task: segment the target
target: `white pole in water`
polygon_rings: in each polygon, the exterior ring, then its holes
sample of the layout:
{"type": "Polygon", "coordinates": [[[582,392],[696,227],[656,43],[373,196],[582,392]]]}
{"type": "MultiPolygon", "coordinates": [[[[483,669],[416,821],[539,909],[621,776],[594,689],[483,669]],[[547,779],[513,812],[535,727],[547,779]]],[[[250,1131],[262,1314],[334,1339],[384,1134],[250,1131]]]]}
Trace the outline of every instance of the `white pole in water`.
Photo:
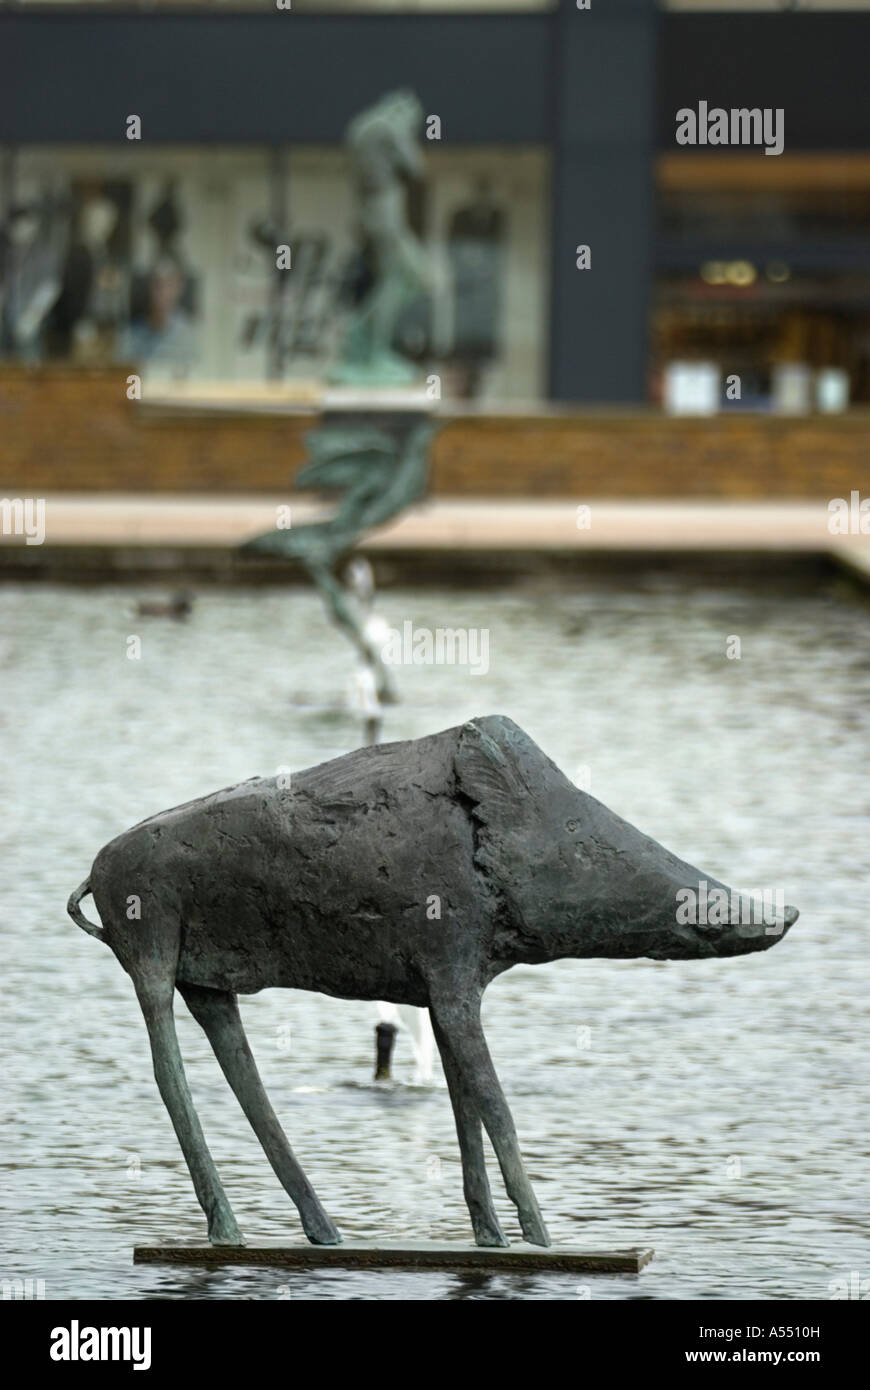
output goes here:
{"type": "MultiPolygon", "coordinates": [[[[391,1062],[396,1033],[399,1029],[409,1034],[415,1058],[415,1084],[429,1084],[433,1077],[434,1038],[428,1011],[409,1005],[397,1005],[380,1000],[376,1005],[378,1020],[376,1027],[376,1080],[391,1080],[391,1062]]],[[[349,705],[364,716],[363,736],[366,747],[378,743],[381,737],[383,713],[373,666],[369,663],[361,663],[354,670],[349,691],[349,705]]],[[[386,641],[389,633],[388,623],[373,612],[375,592],[374,576],[370,564],[362,557],[354,557],[345,573],[345,581],[355,594],[366,615],[363,624],[364,635],[372,649],[381,648],[386,641]]]]}
{"type": "Polygon", "coordinates": [[[368,664],[356,666],[349,685],[348,696],[348,705],[363,716],[363,741],[365,746],[370,746],[379,742],[382,725],[382,706],[378,695],[375,674],[368,664]]]}
{"type": "MultiPolygon", "coordinates": [[[[366,643],[371,650],[383,645],[388,635],[388,625],[373,613],[375,589],[373,570],[367,560],[358,556],[349,563],[345,571],[344,580],[347,589],[355,595],[360,612],[361,626],[366,643]]],[[[349,706],[363,715],[363,738],[365,747],[380,742],[382,723],[382,708],[373,660],[366,660],[357,665],[352,676],[348,693],[349,706]]]]}

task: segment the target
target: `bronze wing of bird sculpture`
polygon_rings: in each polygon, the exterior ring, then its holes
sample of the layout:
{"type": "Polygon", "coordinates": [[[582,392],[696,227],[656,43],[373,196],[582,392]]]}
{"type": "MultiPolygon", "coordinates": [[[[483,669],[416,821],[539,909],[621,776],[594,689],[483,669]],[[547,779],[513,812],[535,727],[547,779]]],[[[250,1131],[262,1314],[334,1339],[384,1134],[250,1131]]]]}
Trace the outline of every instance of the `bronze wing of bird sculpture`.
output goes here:
{"type": "Polygon", "coordinates": [[[321,521],[266,533],[245,543],[242,548],[246,553],[276,555],[297,559],[306,566],[332,566],[355,545],[367,529],[382,524],[425,494],[428,480],[427,448],[435,427],[429,420],[414,426],[401,443],[384,430],[328,426],[309,433],[306,440],[311,457],[294,479],[294,489],[341,493],[335,514],[321,521]]]}
{"type": "Polygon", "coordinates": [[[294,488],[340,493],[337,509],[330,518],[264,534],[244,543],[242,551],[258,555],[274,555],[297,560],[318,587],[334,623],[346,632],[366,665],[374,672],[378,698],[385,703],[396,700],[395,686],[367,626],[358,601],[339,574],[340,564],[367,530],[383,524],[409,505],[425,497],[428,481],[428,446],[436,427],[428,418],[395,435],[369,427],[326,426],[309,434],[306,440],[311,458],[294,480],[294,488]]]}

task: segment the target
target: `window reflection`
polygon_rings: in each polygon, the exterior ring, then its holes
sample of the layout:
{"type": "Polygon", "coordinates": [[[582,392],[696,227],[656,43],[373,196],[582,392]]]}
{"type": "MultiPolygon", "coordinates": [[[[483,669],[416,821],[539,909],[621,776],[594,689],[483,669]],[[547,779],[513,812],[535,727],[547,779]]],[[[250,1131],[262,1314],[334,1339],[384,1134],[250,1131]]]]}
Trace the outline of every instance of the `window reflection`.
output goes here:
{"type": "MultiPolygon", "coordinates": [[[[343,323],[365,286],[366,258],[355,229],[353,197],[343,150],[294,148],[275,154],[259,149],[162,151],[129,159],[95,150],[24,150],[5,162],[0,188],[0,320],[3,356],[22,362],[65,362],[76,365],[134,363],[146,379],[257,381],[322,379],[335,359],[343,323]],[[291,269],[279,269],[277,251],[284,244],[292,249],[291,269]]],[[[474,399],[536,396],[544,390],[548,268],[549,158],[542,150],[437,152],[428,156],[425,178],[408,183],[409,221],[432,255],[437,275],[435,294],[409,307],[398,323],[396,348],[442,378],[444,393],[474,399]]]]}

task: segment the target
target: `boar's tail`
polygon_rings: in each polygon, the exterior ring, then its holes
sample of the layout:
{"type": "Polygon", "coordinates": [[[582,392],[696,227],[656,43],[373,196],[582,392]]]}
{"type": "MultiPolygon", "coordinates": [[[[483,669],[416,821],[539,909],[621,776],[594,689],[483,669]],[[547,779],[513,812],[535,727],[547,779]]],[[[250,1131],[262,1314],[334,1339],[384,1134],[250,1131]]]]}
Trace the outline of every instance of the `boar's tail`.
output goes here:
{"type": "Polygon", "coordinates": [[[89,934],[99,939],[103,938],[103,932],[101,927],[89,921],[79,909],[79,902],[91,892],[90,880],[86,879],[73,893],[70,897],[67,904],[67,910],[73,921],[89,934]]]}

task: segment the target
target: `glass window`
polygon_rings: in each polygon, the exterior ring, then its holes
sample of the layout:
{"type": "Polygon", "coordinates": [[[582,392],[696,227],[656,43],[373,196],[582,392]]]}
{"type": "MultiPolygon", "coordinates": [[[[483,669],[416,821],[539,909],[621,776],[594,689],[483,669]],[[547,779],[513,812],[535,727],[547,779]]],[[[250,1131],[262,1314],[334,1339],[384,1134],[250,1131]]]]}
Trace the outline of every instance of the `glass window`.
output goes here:
{"type": "MultiPolygon", "coordinates": [[[[275,153],[260,148],[140,152],[134,157],[101,149],[30,149],[6,158],[0,180],[0,317],[4,355],[15,360],[137,364],[145,379],[261,381],[269,379],[323,379],[335,357],[345,317],[366,282],[365,248],[356,236],[353,199],[344,150],[296,147],[275,153]]],[[[408,187],[409,220],[430,252],[436,279],[435,293],[407,311],[397,327],[398,348],[428,372],[441,374],[445,394],[478,399],[537,396],[544,388],[547,331],[549,159],[540,149],[427,152],[425,178],[408,187]]]]}
{"type": "Polygon", "coordinates": [[[746,156],[665,156],[659,160],[659,200],[653,345],[653,394],[660,399],[663,374],[669,362],[704,359],[718,365],[722,382],[731,373],[741,377],[740,395],[721,404],[735,408],[768,407],[776,396],[778,377],[810,376],[826,370],[842,377],[853,403],[870,403],[870,161],[863,155],[781,156],[775,168],[746,156]]]}

